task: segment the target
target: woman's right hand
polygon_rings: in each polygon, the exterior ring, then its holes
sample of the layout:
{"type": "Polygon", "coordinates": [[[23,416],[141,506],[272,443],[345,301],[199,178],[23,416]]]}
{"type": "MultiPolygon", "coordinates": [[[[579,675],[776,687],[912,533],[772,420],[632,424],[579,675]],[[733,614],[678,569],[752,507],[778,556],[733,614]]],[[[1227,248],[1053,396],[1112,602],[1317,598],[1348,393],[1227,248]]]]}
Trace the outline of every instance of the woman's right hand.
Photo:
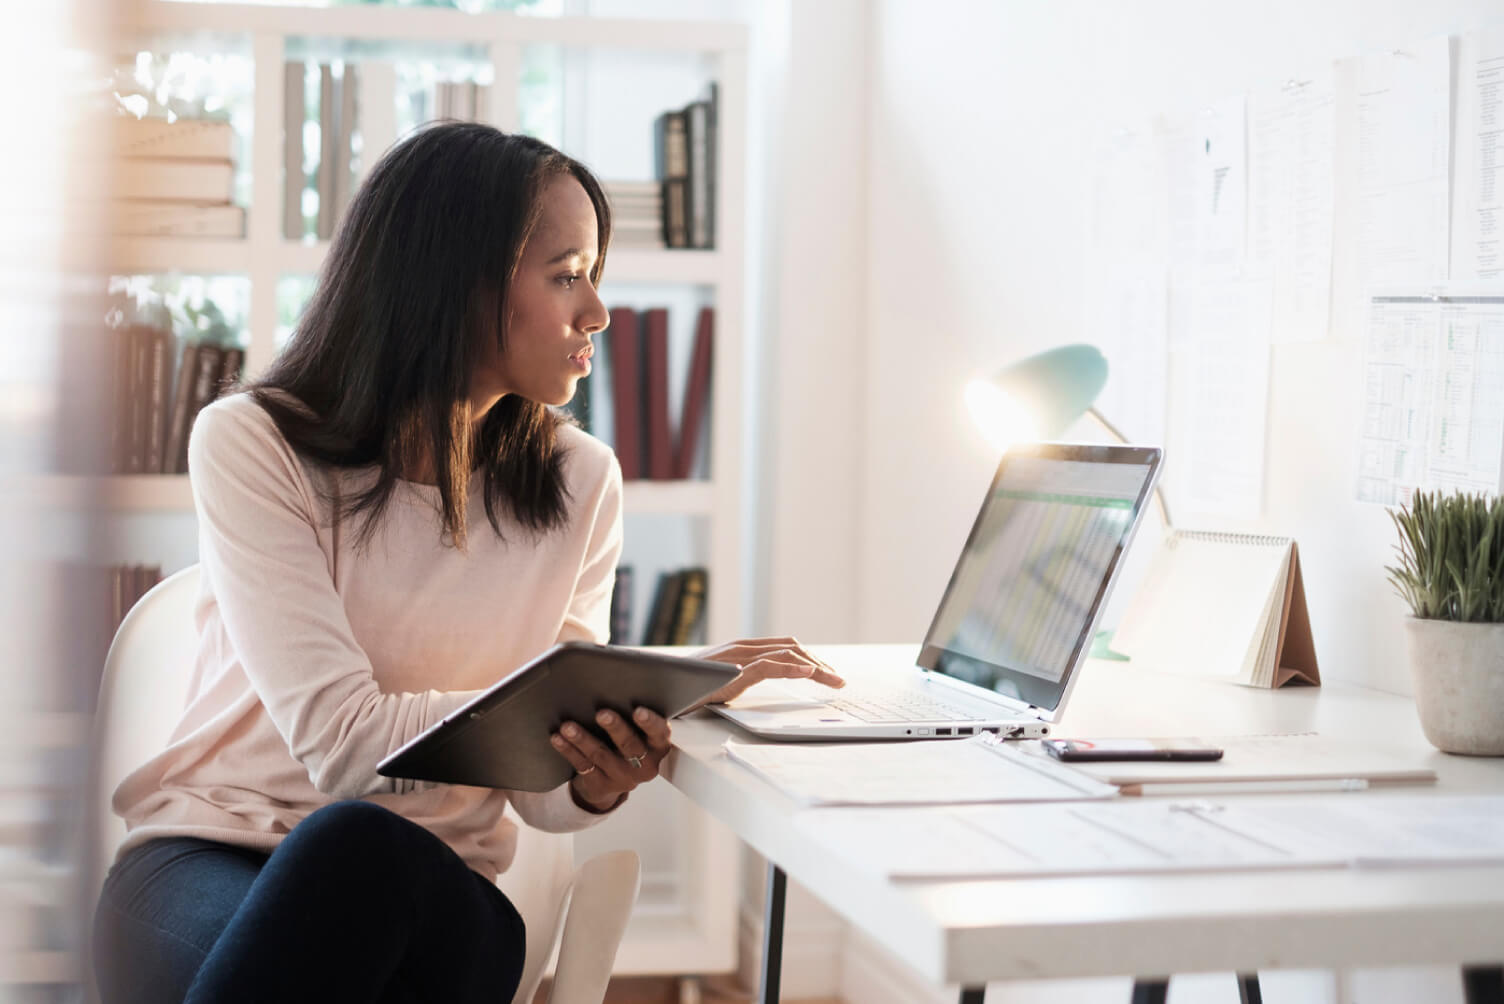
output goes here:
{"type": "Polygon", "coordinates": [[[809,679],[833,688],[845,687],[845,681],[826,664],[809,653],[792,637],[742,639],[694,653],[697,658],[732,664],[740,669],[739,675],[707,698],[701,704],[722,703],[732,700],[757,683],[769,679],[809,679]]]}

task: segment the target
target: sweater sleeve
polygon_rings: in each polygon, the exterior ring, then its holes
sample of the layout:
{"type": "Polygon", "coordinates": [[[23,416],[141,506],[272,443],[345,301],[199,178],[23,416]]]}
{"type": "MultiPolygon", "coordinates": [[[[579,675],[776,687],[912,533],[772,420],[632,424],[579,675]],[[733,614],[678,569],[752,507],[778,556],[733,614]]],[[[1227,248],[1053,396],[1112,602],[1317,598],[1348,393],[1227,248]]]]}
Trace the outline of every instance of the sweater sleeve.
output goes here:
{"type": "Polygon", "coordinates": [[[430,786],[408,780],[380,777],[376,772],[377,762],[474,697],[477,692],[384,693],[379,688],[369,659],[356,640],[317,537],[315,520],[320,509],[296,456],[269,424],[255,421],[260,408],[243,398],[224,401],[201,411],[190,436],[189,465],[198,520],[201,568],[243,669],[277,729],[318,790],[339,799],[380,792],[403,793],[430,786]]]}
{"type": "MultiPolygon", "coordinates": [[[[590,541],[584,556],[573,595],[558,636],[558,641],[581,640],[604,644],[609,638],[610,602],[623,545],[622,510],[622,483],[619,465],[612,455],[605,471],[605,480],[598,495],[590,541]]],[[[587,812],[574,802],[567,783],[546,793],[513,791],[508,794],[520,817],[533,828],[551,832],[568,832],[581,830],[598,823],[609,815],[587,812]]]]}

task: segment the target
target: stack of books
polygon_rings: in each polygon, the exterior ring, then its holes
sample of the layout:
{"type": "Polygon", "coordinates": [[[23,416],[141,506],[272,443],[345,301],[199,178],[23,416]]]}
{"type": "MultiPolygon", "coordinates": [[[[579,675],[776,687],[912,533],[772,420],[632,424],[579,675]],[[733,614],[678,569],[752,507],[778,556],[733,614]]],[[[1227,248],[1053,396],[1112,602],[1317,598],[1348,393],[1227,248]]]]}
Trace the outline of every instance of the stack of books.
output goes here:
{"type": "Polygon", "coordinates": [[[243,238],[245,234],[245,209],[232,203],[234,172],[232,127],[228,121],[197,119],[134,118],[127,116],[115,120],[116,156],[114,160],[112,230],[125,235],[243,238]]]}
{"type": "Polygon", "coordinates": [[[161,567],[156,565],[114,565],[109,570],[111,589],[111,616],[112,624],[111,635],[117,632],[126,615],[142,597],[163,579],[161,567]]]}
{"type": "Polygon", "coordinates": [[[714,310],[703,306],[697,317],[687,377],[682,393],[677,432],[672,424],[667,309],[618,306],[610,309],[610,326],[596,336],[595,368],[591,377],[578,381],[575,397],[566,407],[579,426],[613,445],[625,480],[687,480],[706,468],[704,453],[708,438],[714,310]],[[605,434],[600,403],[603,393],[609,393],[610,435],[605,434]]]}
{"type": "MultiPolygon", "coordinates": [[[[704,567],[695,566],[659,573],[651,606],[641,639],[643,645],[689,645],[704,643],[708,585],[708,573],[704,567]]],[[[617,567],[611,602],[610,644],[632,645],[631,634],[633,615],[632,602],[634,575],[632,565],[617,567]]]]}
{"type": "Polygon", "coordinates": [[[472,80],[437,81],[434,90],[433,119],[478,122],[488,121],[489,116],[489,89],[472,80]]]}
{"type": "Polygon", "coordinates": [[[172,333],[164,328],[145,325],[132,325],[115,332],[114,407],[112,470],[118,474],[186,474],[188,436],[198,412],[238,383],[244,363],[244,350],[201,341],[185,342],[174,378],[172,333]]]}
{"type": "Polygon", "coordinates": [[[358,96],[362,87],[362,68],[351,62],[318,64],[317,88],[318,148],[305,150],[309,66],[301,62],[284,63],[284,236],[295,241],[310,235],[328,241],[351,195],[353,177],[352,138],[357,128],[358,96]],[[304,193],[311,187],[317,194],[316,211],[305,213],[304,193]]]}
{"type": "Polygon", "coordinates": [[[644,645],[687,645],[703,643],[705,636],[704,625],[708,583],[707,570],[701,566],[660,573],[643,641],[644,645]]]}
{"type": "Polygon", "coordinates": [[[611,247],[616,248],[647,248],[656,249],[665,247],[662,220],[662,186],[656,182],[609,181],[605,183],[606,195],[612,209],[612,234],[611,247]]]}
{"type": "Polygon", "coordinates": [[[712,82],[707,97],[659,115],[654,127],[655,172],[660,185],[662,202],[661,219],[665,247],[709,249],[715,246],[715,186],[717,131],[717,86],[712,82]]]}

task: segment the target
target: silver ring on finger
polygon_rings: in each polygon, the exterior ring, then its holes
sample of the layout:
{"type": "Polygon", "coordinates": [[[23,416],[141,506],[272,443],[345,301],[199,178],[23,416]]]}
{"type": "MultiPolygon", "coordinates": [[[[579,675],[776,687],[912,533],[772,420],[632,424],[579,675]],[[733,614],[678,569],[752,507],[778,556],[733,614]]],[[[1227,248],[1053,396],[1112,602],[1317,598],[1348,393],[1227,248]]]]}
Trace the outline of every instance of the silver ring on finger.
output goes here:
{"type": "Polygon", "coordinates": [[[577,776],[585,776],[595,771],[597,766],[592,765],[582,770],[577,770],[577,776]]]}
{"type": "Polygon", "coordinates": [[[636,756],[631,756],[627,758],[634,768],[640,769],[643,765],[644,759],[640,754],[636,756]]]}

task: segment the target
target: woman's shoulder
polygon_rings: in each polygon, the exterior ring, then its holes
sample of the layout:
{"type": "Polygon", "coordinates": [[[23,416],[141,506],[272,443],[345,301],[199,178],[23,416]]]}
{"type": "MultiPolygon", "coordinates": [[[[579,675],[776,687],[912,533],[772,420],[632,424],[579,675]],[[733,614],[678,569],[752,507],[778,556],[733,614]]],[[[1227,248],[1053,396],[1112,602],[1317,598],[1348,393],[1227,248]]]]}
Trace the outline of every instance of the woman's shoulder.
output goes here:
{"type": "Polygon", "coordinates": [[[204,407],[198,414],[194,422],[192,433],[194,439],[205,441],[205,445],[233,442],[240,446],[246,446],[258,440],[264,441],[267,446],[272,446],[282,438],[271,416],[249,392],[239,392],[220,398],[204,407]]]}
{"type": "Polygon", "coordinates": [[[312,497],[307,466],[284,436],[273,417],[250,392],[239,392],[219,399],[203,408],[194,421],[189,444],[189,474],[201,490],[207,490],[227,479],[278,485],[305,501],[312,497]]]}
{"type": "Polygon", "coordinates": [[[612,448],[571,421],[561,420],[557,427],[557,441],[566,453],[565,466],[567,479],[574,483],[598,484],[602,482],[620,483],[621,477],[619,464],[612,448]]]}

